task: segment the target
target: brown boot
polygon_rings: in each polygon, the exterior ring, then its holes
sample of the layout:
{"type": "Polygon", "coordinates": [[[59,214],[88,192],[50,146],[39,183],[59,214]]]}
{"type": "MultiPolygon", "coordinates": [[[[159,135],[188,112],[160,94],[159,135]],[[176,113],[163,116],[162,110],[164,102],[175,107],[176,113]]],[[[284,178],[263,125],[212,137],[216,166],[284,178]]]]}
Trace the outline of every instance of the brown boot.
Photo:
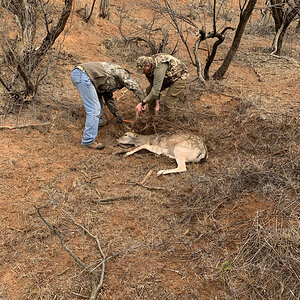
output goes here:
{"type": "Polygon", "coordinates": [[[99,143],[93,142],[92,144],[84,145],[82,146],[86,147],[96,150],[100,150],[104,149],[105,146],[104,143],[99,143]]]}

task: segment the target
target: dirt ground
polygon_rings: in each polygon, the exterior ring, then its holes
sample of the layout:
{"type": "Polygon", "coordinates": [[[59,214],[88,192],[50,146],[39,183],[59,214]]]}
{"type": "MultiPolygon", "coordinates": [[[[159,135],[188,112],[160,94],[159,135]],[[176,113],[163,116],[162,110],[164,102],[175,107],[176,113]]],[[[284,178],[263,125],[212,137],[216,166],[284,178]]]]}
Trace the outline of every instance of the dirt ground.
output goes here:
{"type": "MultiPolygon", "coordinates": [[[[70,73],[77,63],[91,60],[115,62],[128,68],[145,89],[147,80],[135,73],[134,64],[117,55],[119,49],[106,49],[104,41],[119,36],[117,11],[121,8],[119,1],[112,1],[112,14],[110,20],[101,20],[95,16],[90,24],[83,22],[79,15],[74,13],[63,44],[61,59],[52,67],[36,103],[21,107],[18,113],[1,115],[0,128],[0,267],[0,299],[88,299],[90,292],[89,278],[62,245],[67,246],[86,265],[95,267],[94,275],[100,279],[103,258],[93,237],[72,222],[72,218],[98,239],[106,259],[103,286],[98,299],[299,299],[300,292],[299,269],[299,184],[300,42],[299,32],[287,36],[282,57],[269,56],[273,33],[261,34],[253,31],[256,20],[250,21],[237,54],[224,79],[202,87],[192,80],[196,73],[182,47],[177,55],[189,65],[192,81],[178,105],[179,120],[175,125],[159,120],[164,129],[190,131],[205,138],[210,157],[202,164],[189,164],[186,173],[156,177],[157,170],[175,167],[175,160],[142,151],[126,159],[121,152],[125,150],[116,144],[116,138],[132,128],[127,124],[117,124],[105,106],[104,115],[110,123],[99,130],[98,137],[107,146],[101,152],[80,147],[85,115],[80,97],[70,80],[70,73]],[[281,255],[275,258],[283,263],[268,272],[255,262],[258,257],[268,265],[273,250],[281,255]],[[268,248],[274,236],[285,238],[284,246],[278,241],[268,248]],[[269,283],[269,292],[254,280],[269,283]],[[288,257],[291,270],[281,270],[288,257]],[[141,183],[149,171],[153,172],[146,182],[141,183]],[[267,282],[270,275],[274,276],[274,281],[267,282]],[[53,229],[47,227],[41,215],[53,229]]],[[[124,118],[134,120],[136,100],[130,91],[121,90],[115,93],[116,103],[124,118]]],[[[132,1],[128,1],[132,18],[145,19],[149,15],[132,1]]],[[[229,39],[221,49],[220,58],[230,44],[229,39]]],[[[145,124],[147,116],[142,116],[140,123],[145,124]]],[[[75,8],[84,5],[77,0],[75,8]]]]}

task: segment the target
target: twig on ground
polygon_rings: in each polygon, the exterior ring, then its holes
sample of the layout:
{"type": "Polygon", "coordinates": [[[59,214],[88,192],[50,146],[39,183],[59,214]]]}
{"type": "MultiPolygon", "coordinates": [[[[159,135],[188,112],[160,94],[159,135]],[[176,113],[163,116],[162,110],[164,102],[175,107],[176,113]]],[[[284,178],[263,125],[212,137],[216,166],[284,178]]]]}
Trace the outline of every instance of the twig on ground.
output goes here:
{"type": "Polygon", "coordinates": [[[70,293],[74,295],[75,295],[75,296],[84,298],[85,299],[90,299],[88,298],[90,297],[86,296],[73,292],[70,293]]]}
{"type": "Polygon", "coordinates": [[[61,272],[57,274],[57,276],[61,276],[63,274],[70,269],[68,268],[70,267],[67,268],[61,272]]]}
{"type": "MultiPolygon", "coordinates": [[[[124,249],[106,258],[105,261],[107,261],[116,257],[122,254],[130,251],[140,247],[143,245],[141,244],[137,245],[136,245],[129,248],[124,249]]],[[[92,272],[102,265],[104,261],[101,262],[92,269],[91,272],[92,272]]]]}
{"type": "Polygon", "coordinates": [[[91,287],[91,293],[89,297],[84,296],[80,295],[81,297],[92,300],[96,300],[100,290],[103,285],[104,276],[105,272],[105,263],[106,257],[102,250],[100,243],[97,237],[91,233],[83,226],[75,221],[75,220],[70,214],[63,210],[68,216],[76,226],[80,227],[83,231],[96,241],[97,246],[102,258],[101,264],[102,268],[100,277],[97,281],[96,275],[92,274],[90,267],[85,265],[66,245],[64,240],[62,236],[58,230],[47,222],[40,212],[41,208],[45,207],[47,204],[41,207],[35,207],[37,211],[39,216],[49,229],[55,233],[58,237],[64,250],[68,252],[73,258],[82,268],[85,271],[89,274],[90,283],[91,287]]]}
{"type": "Polygon", "coordinates": [[[231,98],[230,100],[233,99],[239,99],[239,97],[237,96],[232,95],[228,94],[218,91],[213,91],[216,93],[220,95],[222,95],[226,97],[231,98]]]}
{"type": "Polygon", "coordinates": [[[263,81],[262,75],[258,72],[256,70],[252,62],[247,58],[248,61],[255,74],[258,76],[258,81],[263,81]]]}
{"type": "Polygon", "coordinates": [[[143,179],[143,180],[139,183],[143,185],[148,179],[151,175],[153,172],[153,170],[150,170],[143,179]]]}
{"type": "Polygon", "coordinates": [[[126,153],[127,152],[131,150],[128,148],[126,149],[124,149],[120,151],[113,152],[112,154],[114,155],[118,155],[126,153]]]}
{"type": "Polygon", "coordinates": [[[153,187],[145,185],[141,183],[135,182],[128,182],[123,184],[128,185],[138,185],[150,190],[169,190],[169,189],[161,187],[153,187]]]}
{"type": "MultiPolygon", "coordinates": [[[[98,237],[89,232],[85,227],[75,221],[73,217],[67,212],[64,210],[63,210],[69,217],[75,225],[79,227],[86,233],[95,240],[99,251],[102,257],[102,268],[100,278],[97,285],[95,282],[95,278],[92,277],[91,280],[91,285],[92,289],[91,294],[89,299],[92,300],[97,299],[97,296],[99,292],[103,285],[104,276],[105,272],[105,263],[106,257],[103,251],[99,241],[98,237]]],[[[89,273],[92,274],[92,271],[89,270],[89,273]]]]}
{"type": "Polygon", "coordinates": [[[17,228],[15,228],[11,226],[10,226],[6,228],[13,230],[14,230],[18,232],[23,233],[23,230],[21,230],[17,228]]]}
{"type": "Polygon", "coordinates": [[[299,62],[296,60],[292,58],[284,56],[276,55],[271,53],[270,56],[280,59],[284,59],[297,65],[300,65],[300,62],[299,62]]]}
{"type": "Polygon", "coordinates": [[[137,198],[140,196],[134,195],[125,195],[123,196],[115,196],[106,198],[98,199],[93,199],[92,201],[96,203],[103,203],[108,204],[106,203],[111,203],[117,200],[128,200],[132,198],[137,198]]]}
{"type": "Polygon", "coordinates": [[[30,124],[32,123],[22,125],[10,126],[0,126],[0,130],[1,130],[10,129],[8,130],[23,128],[29,127],[33,127],[46,126],[52,124],[49,122],[45,123],[37,124],[30,124]]]}
{"type": "MultiPolygon", "coordinates": [[[[62,236],[58,230],[49,224],[41,214],[40,210],[42,207],[35,207],[37,211],[39,216],[42,220],[53,233],[57,235],[63,248],[65,249],[65,251],[69,253],[73,258],[82,268],[86,268],[86,265],[70,250],[65,244],[65,242],[62,236]]],[[[44,207],[46,206],[42,206],[44,207]]]]}

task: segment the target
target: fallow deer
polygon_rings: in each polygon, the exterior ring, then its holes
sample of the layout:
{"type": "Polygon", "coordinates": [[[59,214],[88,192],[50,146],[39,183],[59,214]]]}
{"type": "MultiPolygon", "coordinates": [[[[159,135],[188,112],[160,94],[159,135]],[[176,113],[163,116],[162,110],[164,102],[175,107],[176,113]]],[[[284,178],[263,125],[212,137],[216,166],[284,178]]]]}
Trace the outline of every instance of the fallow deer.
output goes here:
{"type": "Polygon", "coordinates": [[[130,151],[125,154],[125,156],[131,155],[140,150],[145,149],[149,151],[160,155],[161,154],[165,155],[176,160],[177,164],[177,168],[157,171],[157,176],[164,174],[182,172],[186,172],[186,162],[198,162],[202,160],[207,158],[207,149],[202,139],[197,136],[192,134],[182,133],[167,135],[142,135],[132,132],[126,132],[123,136],[118,139],[118,144],[124,144],[133,145],[137,147],[130,151]]]}

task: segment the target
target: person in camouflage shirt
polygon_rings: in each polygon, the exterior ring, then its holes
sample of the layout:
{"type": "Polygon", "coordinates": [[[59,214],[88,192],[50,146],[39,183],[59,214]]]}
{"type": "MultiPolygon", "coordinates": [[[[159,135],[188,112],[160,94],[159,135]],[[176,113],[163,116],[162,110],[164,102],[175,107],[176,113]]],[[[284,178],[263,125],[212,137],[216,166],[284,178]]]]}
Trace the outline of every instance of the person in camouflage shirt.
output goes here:
{"type": "Polygon", "coordinates": [[[86,118],[85,127],[81,144],[87,147],[100,150],[104,148],[104,144],[95,142],[98,131],[98,127],[103,123],[103,98],[111,113],[114,115],[118,122],[122,122],[122,118],[114,102],[113,96],[113,92],[124,87],[134,92],[134,93],[141,102],[145,97],[144,92],[139,83],[131,77],[129,71],[118,65],[106,62],[87,62],[76,66],[71,74],[71,80],[78,90],[82,99],[86,113],[86,118]]]}
{"type": "Polygon", "coordinates": [[[168,88],[168,90],[164,99],[164,112],[168,120],[173,121],[175,120],[176,112],[176,104],[180,95],[186,86],[188,81],[188,75],[187,66],[178,59],[168,54],[160,53],[150,57],[146,56],[142,56],[137,59],[137,70],[145,74],[150,84],[146,90],[147,97],[135,107],[139,114],[145,110],[147,104],[148,104],[150,113],[157,114],[160,108],[159,104],[160,92],[168,88]]]}

